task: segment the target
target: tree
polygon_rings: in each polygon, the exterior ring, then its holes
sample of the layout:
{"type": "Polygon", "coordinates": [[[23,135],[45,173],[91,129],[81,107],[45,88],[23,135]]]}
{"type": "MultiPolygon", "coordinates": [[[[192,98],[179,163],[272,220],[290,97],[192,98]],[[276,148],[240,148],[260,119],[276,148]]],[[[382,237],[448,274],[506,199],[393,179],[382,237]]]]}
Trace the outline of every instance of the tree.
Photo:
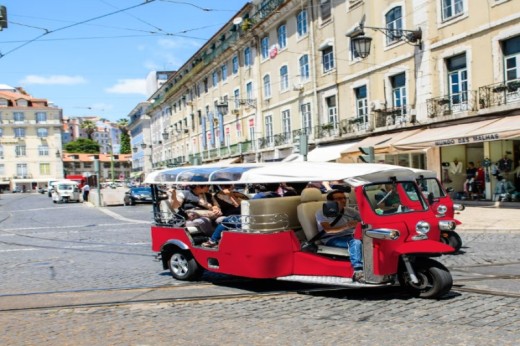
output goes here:
{"type": "Polygon", "coordinates": [[[67,143],[64,147],[65,151],[71,153],[90,153],[95,154],[99,153],[100,149],[100,147],[98,143],[90,139],[81,138],[77,140],[67,143]]]}
{"type": "Polygon", "coordinates": [[[117,125],[119,129],[121,134],[120,137],[120,144],[121,142],[120,150],[120,154],[127,154],[131,153],[130,139],[128,127],[128,120],[123,118],[117,121],[117,125]]]}
{"type": "Polygon", "coordinates": [[[95,123],[90,120],[85,120],[85,121],[81,123],[81,127],[85,132],[86,133],[89,140],[92,140],[92,135],[97,129],[97,127],[95,123]]]}

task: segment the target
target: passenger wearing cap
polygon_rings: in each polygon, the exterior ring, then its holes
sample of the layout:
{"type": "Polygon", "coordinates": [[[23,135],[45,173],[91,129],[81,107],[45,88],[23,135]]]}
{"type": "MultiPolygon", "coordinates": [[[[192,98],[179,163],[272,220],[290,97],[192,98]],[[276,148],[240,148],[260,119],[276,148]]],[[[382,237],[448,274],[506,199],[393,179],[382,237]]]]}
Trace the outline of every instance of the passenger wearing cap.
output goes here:
{"type": "Polygon", "coordinates": [[[362,245],[361,241],[353,237],[354,230],[361,219],[358,211],[347,206],[347,194],[339,190],[333,190],[327,193],[327,203],[333,202],[337,203],[338,213],[336,216],[325,216],[323,209],[319,209],[316,213],[317,226],[319,231],[324,231],[325,233],[320,239],[324,245],[335,247],[348,248],[350,257],[350,261],[354,272],[353,280],[358,281],[363,281],[363,274],[362,245]]]}

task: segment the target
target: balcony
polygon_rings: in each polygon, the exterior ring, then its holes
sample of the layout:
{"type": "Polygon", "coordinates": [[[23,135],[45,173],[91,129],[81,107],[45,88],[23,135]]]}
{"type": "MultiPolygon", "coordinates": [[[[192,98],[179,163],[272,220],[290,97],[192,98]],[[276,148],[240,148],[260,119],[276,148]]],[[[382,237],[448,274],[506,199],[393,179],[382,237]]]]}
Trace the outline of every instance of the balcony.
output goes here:
{"type": "Polygon", "coordinates": [[[477,95],[477,91],[467,91],[464,92],[433,98],[427,100],[427,114],[429,118],[433,118],[452,115],[452,114],[467,111],[478,111],[477,95]]]}
{"type": "Polygon", "coordinates": [[[507,81],[508,82],[497,83],[485,86],[479,88],[478,92],[479,96],[479,105],[481,109],[513,103],[520,102],[520,78],[515,80],[507,81]]]}
{"type": "Polygon", "coordinates": [[[404,107],[386,108],[382,110],[374,112],[375,124],[376,128],[386,127],[396,125],[402,125],[406,124],[410,122],[414,122],[413,116],[410,116],[410,109],[409,105],[404,107]]]}
{"type": "Polygon", "coordinates": [[[258,139],[258,147],[259,149],[272,148],[275,146],[274,136],[270,135],[272,136],[268,136],[264,137],[258,139]]]}
{"type": "Polygon", "coordinates": [[[274,135],[274,145],[276,146],[280,146],[292,144],[292,137],[290,132],[286,132],[288,133],[283,133],[274,135]]]}
{"type": "Polygon", "coordinates": [[[238,40],[239,36],[237,32],[233,32],[231,35],[223,40],[220,40],[220,43],[217,47],[216,45],[212,48],[211,52],[207,53],[203,56],[204,65],[208,64],[214,61],[216,57],[217,57],[230,47],[238,40]]]}
{"type": "Polygon", "coordinates": [[[329,122],[331,123],[327,123],[319,125],[314,127],[314,138],[316,139],[320,139],[332,137],[336,137],[340,135],[340,123],[338,122],[329,122]]]}
{"type": "Polygon", "coordinates": [[[261,5],[258,7],[256,12],[252,15],[250,19],[251,23],[258,23],[275,11],[279,6],[285,2],[285,0],[271,0],[269,1],[263,1],[261,5]]]}

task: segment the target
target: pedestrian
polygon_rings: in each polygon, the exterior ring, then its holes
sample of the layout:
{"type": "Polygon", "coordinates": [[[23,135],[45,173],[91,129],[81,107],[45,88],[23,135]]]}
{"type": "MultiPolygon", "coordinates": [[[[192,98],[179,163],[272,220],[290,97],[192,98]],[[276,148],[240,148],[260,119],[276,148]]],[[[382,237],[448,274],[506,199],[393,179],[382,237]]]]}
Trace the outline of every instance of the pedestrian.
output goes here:
{"type": "Polygon", "coordinates": [[[82,188],[83,203],[84,202],[88,202],[88,198],[90,190],[90,187],[88,183],[86,183],[82,188]]]}

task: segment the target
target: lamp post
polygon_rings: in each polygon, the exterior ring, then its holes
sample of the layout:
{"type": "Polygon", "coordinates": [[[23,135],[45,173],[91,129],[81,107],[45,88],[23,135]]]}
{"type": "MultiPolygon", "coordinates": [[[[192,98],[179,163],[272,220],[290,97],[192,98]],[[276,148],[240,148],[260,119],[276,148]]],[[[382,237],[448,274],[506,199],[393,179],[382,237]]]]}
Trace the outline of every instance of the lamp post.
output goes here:
{"type": "Polygon", "coordinates": [[[99,159],[94,159],[94,169],[96,173],[97,178],[96,181],[97,189],[97,193],[98,207],[101,207],[101,197],[100,178],[100,164],[99,159]]]}
{"type": "Polygon", "coordinates": [[[400,40],[412,45],[417,46],[422,50],[422,31],[420,27],[416,30],[397,29],[376,27],[364,26],[363,20],[358,26],[346,34],[347,37],[350,37],[354,54],[362,59],[366,58],[370,53],[372,38],[365,35],[364,29],[370,29],[381,32],[387,37],[393,40],[400,40]]]}

